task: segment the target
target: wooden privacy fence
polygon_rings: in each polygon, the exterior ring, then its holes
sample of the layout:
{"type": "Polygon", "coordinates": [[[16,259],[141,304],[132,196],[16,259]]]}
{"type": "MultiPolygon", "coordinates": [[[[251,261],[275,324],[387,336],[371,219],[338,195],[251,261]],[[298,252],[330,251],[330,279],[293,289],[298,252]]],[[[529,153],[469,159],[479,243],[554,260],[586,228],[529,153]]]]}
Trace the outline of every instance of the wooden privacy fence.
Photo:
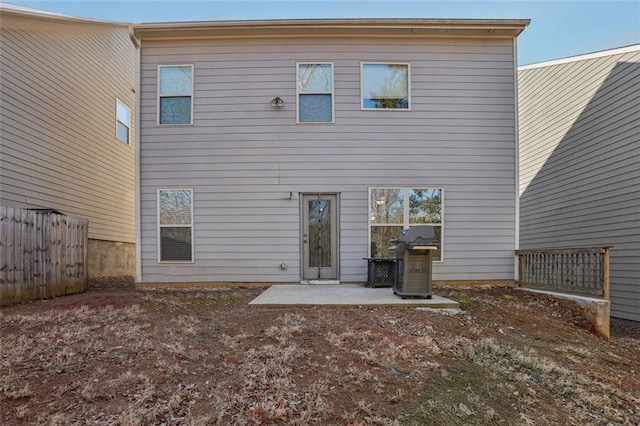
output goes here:
{"type": "Polygon", "coordinates": [[[544,250],[517,250],[519,269],[519,279],[516,283],[522,287],[541,288],[562,292],[596,296],[609,300],[609,247],[591,248],[554,249],[544,250]]]}
{"type": "Polygon", "coordinates": [[[86,291],[88,284],[88,260],[87,255],[88,233],[88,220],[59,214],[50,210],[34,210],[0,206],[0,305],[4,305],[86,291]]]}

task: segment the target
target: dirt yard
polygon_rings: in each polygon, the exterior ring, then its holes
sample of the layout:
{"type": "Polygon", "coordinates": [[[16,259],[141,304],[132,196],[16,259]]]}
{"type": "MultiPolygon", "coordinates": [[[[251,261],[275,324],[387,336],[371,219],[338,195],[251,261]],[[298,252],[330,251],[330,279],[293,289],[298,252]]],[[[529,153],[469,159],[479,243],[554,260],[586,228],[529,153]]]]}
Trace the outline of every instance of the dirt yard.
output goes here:
{"type": "Polygon", "coordinates": [[[130,280],[96,282],[89,293],[0,308],[0,425],[28,424],[161,425],[395,425],[640,425],[640,324],[614,322],[611,342],[595,337],[582,316],[570,303],[506,288],[464,289],[438,288],[437,294],[459,300],[463,309],[457,314],[407,307],[314,307],[286,308],[252,307],[246,305],[263,289],[167,290],[134,288],[130,280]]]}

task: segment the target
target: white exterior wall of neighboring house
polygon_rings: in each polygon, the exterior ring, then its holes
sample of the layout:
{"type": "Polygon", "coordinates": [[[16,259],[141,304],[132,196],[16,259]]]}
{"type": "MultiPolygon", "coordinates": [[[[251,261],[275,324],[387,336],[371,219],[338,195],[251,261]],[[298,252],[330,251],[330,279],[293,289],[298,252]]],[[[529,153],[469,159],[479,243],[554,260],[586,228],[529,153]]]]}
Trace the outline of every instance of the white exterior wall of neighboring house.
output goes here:
{"type": "Polygon", "coordinates": [[[521,213],[520,244],[522,249],[611,246],[611,316],[640,321],[640,44],[622,48],[527,66],[519,68],[520,126],[520,209],[521,213]]]}
{"type": "Polygon", "coordinates": [[[129,36],[128,24],[80,19],[3,4],[0,8],[0,157],[0,204],[9,206],[33,208],[54,208],[67,214],[89,219],[90,257],[90,272],[91,276],[131,274],[135,272],[134,192],[135,140],[135,48],[129,36]],[[130,109],[128,145],[117,138],[117,99],[130,109]]]}
{"type": "MultiPolygon", "coordinates": [[[[200,281],[261,282],[299,282],[302,277],[301,198],[306,194],[338,194],[339,281],[365,282],[369,252],[369,188],[441,188],[443,192],[443,261],[435,263],[434,280],[478,281],[513,280],[517,197],[516,149],[516,89],[515,38],[529,21],[512,22],[508,34],[499,35],[502,23],[494,24],[498,31],[488,32],[479,22],[466,22],[462,27],[483,28],[472,34],[452,31],[422,35],[420,30],[387,37],[373,24],[360,35],[344,35],[337,20],[315,25],[302,23],[288,35],[266,27],[251,33],[251,25],[212,24],[206,37],[172,23],[173,33],[161,24],[134,25],[135,34],[141,39],[140,81],[139,194],[139,281],[143,283],[200,281]],[[159,262],[158,191],[166,188],[193,190],[193,262],[159,262]],[[365,110],[361,108],[361,63],[397,63],[410,65],[410,110],[365,110]],[[331,123],[297,123],[296,67],[298,63],[332,63],[334,117],[331,123]],[[193,70],[193,125],[158,125],[158,74],[161,65],[190,65],[193,70]],[[284,100],[283,107],[273,107],[270,102],[276,96],[284,100]]],[[[351,20],[347,31],[367,26],[351,20]]]]}

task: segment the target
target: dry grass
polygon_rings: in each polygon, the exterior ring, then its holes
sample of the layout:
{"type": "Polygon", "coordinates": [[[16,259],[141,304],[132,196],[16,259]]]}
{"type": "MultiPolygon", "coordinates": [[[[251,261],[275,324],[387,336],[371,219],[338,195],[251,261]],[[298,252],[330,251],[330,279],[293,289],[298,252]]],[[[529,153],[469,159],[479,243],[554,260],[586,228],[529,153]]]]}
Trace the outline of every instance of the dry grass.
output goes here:
{"type": "Polygon", "coordinates": [[[631,335],[608,343],[569,322],[575,313],[542,298],[507,298],[490,290],[452,290],[452,295],[465,300],[468,309],[459,316],[404,308],[292,308],[287,310],[250,307],[245,305],[259,290],[137,290],[129,288],[72,296],[42,303],[0,309],[0,424],[194,425],[339,424],[353,425],[446,424],[639,424],[640,382],[636,374],[639,366],[638,339],[631,335]],[[544,308],[549,311],[548,319],[540,316],[533,325],[530,317],[544,308]]]}

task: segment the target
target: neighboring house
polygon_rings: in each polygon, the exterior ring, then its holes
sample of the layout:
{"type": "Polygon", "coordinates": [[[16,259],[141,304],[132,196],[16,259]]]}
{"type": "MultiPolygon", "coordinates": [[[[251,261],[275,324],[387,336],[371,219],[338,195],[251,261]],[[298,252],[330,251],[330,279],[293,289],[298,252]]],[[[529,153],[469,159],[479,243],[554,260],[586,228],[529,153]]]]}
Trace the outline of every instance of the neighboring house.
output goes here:
{"type": "Polygon", "coordinates": [[[434,268],[434,280],[474,282],[513,282],[517,224],[516,121],[516,38],[529,20],[348,20],[307,20],[133,24],[133,31],[140,44],[138,188],[138,281],[142,283],[175,282],[291,282],[320,281],[365,282],[368,256],[387,256],[388,241],[410,224],[431,224],[442,244],[434,268]]]}
{"type": "Polygon", "coordinates": [[[610,257],[611,316],[640,321],[640,44],[586,55],[519,67],[520,183],[520,245],[523,249],[612,246],[610,257]]]}
{"type": "Polygon", "coordinates": [[[128,24],[84,19],[49,13],[6,4],[0,4],[0,205],[30,208],[51,208],[89,220],[89,276],[135,274],[134,196],[135,168],[135,48],[130,38],[128,24]]]}

